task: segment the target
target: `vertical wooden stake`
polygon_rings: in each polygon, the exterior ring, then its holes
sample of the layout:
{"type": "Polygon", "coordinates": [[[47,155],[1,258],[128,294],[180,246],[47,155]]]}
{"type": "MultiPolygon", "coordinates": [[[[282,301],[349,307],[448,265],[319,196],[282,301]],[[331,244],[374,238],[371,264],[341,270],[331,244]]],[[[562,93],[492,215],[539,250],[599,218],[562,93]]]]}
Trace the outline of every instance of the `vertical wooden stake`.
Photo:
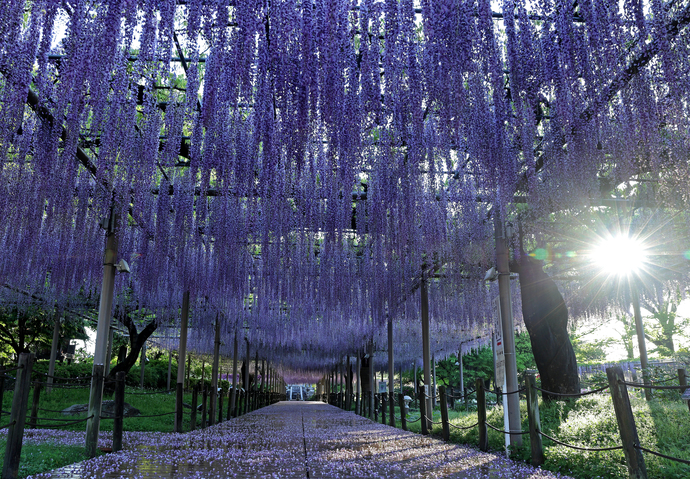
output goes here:
{"type": "Polygon", "coordinates": [[[56,307],[54,318],[54,326],[52,342],[51,347],[51,353],[49,363],[46,392],[48,394],[50,394],[52,390],[53,378],[55,374],[55,365],[57,357],[57,352],[59,340],[60,326],[60,316],[61,316],[59,308],[56,307]]]}
{"type": "Polygon", "coordinates": [[[439,397],[441,411],[442,423],[442,430],[443,440],[447,442],[450,440],[449,424],[448,407],[446,390],[445,386],[439,386],[439,397]]]}
{"type": "Polygon", "coordinates": [[[33,429],[36,428],[38,420],[38,409],[40,397],[41,390],[42,386],[40,381],[35,381],[34,383],[31,414],[29,425],[29,428],[33,429]]]}
{"type": "Polygon", "coordinates": [[[208,393],[208,389],[205,384],[202,387],[202,399],[201,422],[201,429],[206,428],[208,424],[207,419],[207,407],[208,393]]]}
{"type": "Polygon", "coordinates": [[[99,433],[101,408],[102,408],[103,378],[104,364],[94,364],[92,372],[92,378],[90,399],[88,413],[90,417],[87,421],[87,427],[85,445],[86,443],[86,453],[87,457],[92,458],[96,456],[99,433]]]}
{"type": "Polygon", "coordinates": [[[388,400],[387,393],[380,393],[379,396],[380,396],[381,408],[381,423],[385,425],[387,421],[386,422],[387,408],[388,400]]]}
{"type": "Polygon", "coordinates": [[[626,385],[620,383],[625,380],[621,367],[617,366],[606,369],[609,384],[609,388],[611,393],[624,452],[629,472],[630,479],[646,479],[647,475],[643,454],[636,446],[639,446],[639,439],[637,431],[626,385]]]}
{"type": "Polygon", "coordinates": [[[544,456],[541,433],[540,417],[538,401],[538,394],[536,388],[536,379],[534,371],[526,371],[525,374],[527,405],[529,428],[531,451],[531,464],[536,467],[544,464],[544,456]]]}
{"type": "Polygon", "coordinates": [[[18,473],[26,415],[27,409],[29,392],[31,387],[31,374],[35,355],[27,353],[20,353],[18,364],[19,368],[16,372],[16,378],[10,418],[11,424],[8,428],[2,474],[2,479],[14,479],[18,477],[18,473]]]}
{"type": "MultiPolygon", "coordinates": [[[[679,385],[682,386],[688,386],[686,371],[684,368],[679,368],[678,371],[679,381],[679,385]]],[[[689,412],[690,410],[690,400],[688,403],[687,402],[688,406],[689,412]]],[[[681,394],[683,394],[683,391],[681,391],[681,394]]],[[[0,395],[0,400],[1,400],[1,396],[0,395]]]]}
{"type": "Polygon", "coordinates": [[[191,403],[192,408],[190,418],[190,430],[192,431],[196,429],[197,409],[198,405],[198,401],[199,385],[195,384],[192,391],[192,405],[191,403]]]}
{"type": "Polygon", "coordinates": [[[403,393],[399,393],[398,396],[398,400],[399,406],[401,413],[401,426],[404,431],[407,431],[407,424],[405,406],[404,396],[403,393]]]}
{"type": "Polygon", "coordinates": [[[487,413],[486,412],[486,397],[484,389],[484,384],[482,379],[478,378],[476,380],[477,405],[479,442],[479,449],[483,451],[488,451],[488,434],[486,422],[487,413]]]}
{"type": "Polygon", "coordinates": [[[236,331],[234,336],[233,351],[233,365],[232,372],[233,370],[232,385],[232,389],[230,399],[230,405],[228,413],[228,418],[237,416],[237,390],[238,386],[237,382],[238,364],[238,340],[237,333],[236,331]]]}
{"type": "Polygon", "coordinates": [[[421,419],[420,419],[422,435],[429,435],[430,431],[428,418],[426,418],[427,412],[427,401],[424,393],[424,389],[420,388],[419,391],[419,402],[421,419]]]}
{"type": "Polygon", "coordinates": [[[122,445],[124,410],[125,382],[126,372],[121,371],[116,374],[115,396],[114,399],[115,401],[114,414],[112,450],[115,452],[122,450],[122,445]]]}

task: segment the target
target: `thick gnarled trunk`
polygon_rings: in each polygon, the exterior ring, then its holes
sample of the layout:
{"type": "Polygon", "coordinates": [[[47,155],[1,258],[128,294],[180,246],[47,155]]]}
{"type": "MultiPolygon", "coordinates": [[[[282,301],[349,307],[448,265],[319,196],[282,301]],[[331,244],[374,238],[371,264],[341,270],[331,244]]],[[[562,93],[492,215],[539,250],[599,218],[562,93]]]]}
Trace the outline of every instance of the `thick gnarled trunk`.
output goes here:
{"type": "MultiPolygon", "coordinates": [[[[541,262],[523,254],[518,262],[511,265],[513,270],[519,274],[524,322],[529,333],[536,364],[540,374],[543,389],[557,393],[566,394],[580,393],[580,385],[576,357],[567,331],[568,311],[563,298],[553,280],[543,271],[541,262]]],[[[558,399],[558,396],[542,393],[545,400],[558,399]]]]}

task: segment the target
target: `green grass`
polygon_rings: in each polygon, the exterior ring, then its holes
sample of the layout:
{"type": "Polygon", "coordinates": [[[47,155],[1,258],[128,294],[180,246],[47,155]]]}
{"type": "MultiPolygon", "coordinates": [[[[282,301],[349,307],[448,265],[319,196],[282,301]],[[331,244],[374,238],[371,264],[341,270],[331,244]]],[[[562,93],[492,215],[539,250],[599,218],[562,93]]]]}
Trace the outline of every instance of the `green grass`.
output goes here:
{"type": "MultiPolygon", "coordinates": [[[[24,478],[31,475],[49,471],[54,469],[85,460],[86,459],[84,447],[76,446],[67,446],[59,444],[49,443],[44,443],[40,444],[25,444],[22,448],[19,469],[19,477],[24,478]]],[[[4,451],[5,447],[5,441],[3,438],[0,442],[0,450],[4,451]]],[[[0,457],[0,467],[2,467],[4,455],[0,457]]]]}
{"type": "MultiPolygon", "coordinates": [[[[611,398],[606,394],[588,396],[577,400],[543,403],[540,399],[540,417],[543,432],[563,442],[586,447],[604,447],[620,445],[620,437],[611,398]]],[[[673,457],[690,460],[690,414],[686,405],[682,401],[654,400],[648,403],[644,399],[631,395],[631,402],[641,445],[673,457]]],[[[546,461],[542,468],[578,478],[619,478],[628,476],[623,451],[597,452],[579,451],[556,444],[544,437],[543,443],[546,461]]],[[[649,478],[668,479],[687,479],[690,475],[690,466],[667,460],[645,453],[644,457],[649,478]]],[[[478,432],[477,427],[463,431],[451,428],[451,442],[478,446],[478,432]]],[[[469,412],[449,411],[450,422],[458,426],[469,426],[477,422],[477,411],[469,412]]],[[[503,429],[503,407],[497,406],[487,410],[487,421],[495,427],[503,429]]],[[[505,445],[503,435],[489,429],[488,434],[490,450],[501,451],[505,445]]],[[[529,436],[524,436],[524,447],[512,449],[512,457],[529,462],[529,436]]],[[[521,406],[522,428],[528,430],[526,404],[523,400],[521,406]]],[[[420,421],[408,425],[410,431],[421,432],[420,421]]],[[[442,433],[441,425],[434,425],[431,433],[440,437],[442,433]]],[[[440,413],[437,409],[434,413],[434,421],[440,421],[440,413]]],[[[419,411],[411,411],[410,416],[419,417],[419,411]]],[[[400,413],[396,407],[396,417],[400,413]]]]}
{"type": "MultiPolygon", "coordinates": [[[[86,459],[84,446],[65,445],[57,443],[48,443],[34,444],[26,440],[22,447],[19,474],[20,478],[47,471],[86,459]]],[[[142,415],[151,415],[174,411],[175,405],[175,397],[174,393],[138,395],[139,389],[127,388],[124,401],[140,410],[142,415]]],[[[55,389],[49,395],[43,390],[40,396],[39,408],[60,411],[74,404],[88,404],[89,390],[85,389],[55,389]]],[[[173,432],[174,414],[152,418],[138,417],[124,418],[124,431],[142,431],[173,432]]],[[[38,417],[52,419],[81,419],[86,417],[85,413],[79,416],[64,416],[59,412],[39,411],[38,417]]],[[[85,432],[85,421],[60,428],[60,430],[85,432]]],[[[11,409],[12,391],[6,391],[4,395],[2,409],[7,411],[11,409]]],[[[113,420],[101,420],[101,431],[112,431],[113,420]]],[[[184,430],[188,432],[190,425],[190,410],[186,408],[183,424],[184,430]]],[[[5,442],[4,437],[0,441],[0,469],[4,458],[5,442]]],[[[29,398],[27,415],[30,414],[33,401],[33,390],[29,398]]],[[[184,394],[184,402],[191,404],[192,394],[184,394]]],[[[224,418],[226,414],[228,401],[225,397],[223,402],[224,418]]],[[[197,427],[199,427],[201,416],[197,414],[197,427]]],[[[7,422],[7,416],[3,416],[3,421],[7,422]]],[[[45,423],[57,421],[45,421],[45,423]]]]}

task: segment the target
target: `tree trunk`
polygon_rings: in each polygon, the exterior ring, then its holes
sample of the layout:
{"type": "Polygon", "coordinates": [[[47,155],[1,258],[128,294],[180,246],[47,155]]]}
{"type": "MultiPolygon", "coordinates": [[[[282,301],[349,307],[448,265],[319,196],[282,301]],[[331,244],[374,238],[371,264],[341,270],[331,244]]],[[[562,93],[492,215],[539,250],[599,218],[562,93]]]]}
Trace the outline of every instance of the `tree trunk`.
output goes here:
{"type": "MultiPolygon", "coordinates": [[[[541,262],[524,254],[518,262],[511,265],[513,270],[519,273],[524,322],[529,333],[536,364],[540,374],[543,389],[558,393],[580,393],[580,387],[576,357],[567,331],[568,313],[564,300],[553,280],[543,271],[541,262]]],[[[559,398],[543,392],[544,401],[559,398]]]]}
{"type": "Polygon", "coordinates": [[[128,314],[119,315],[116,311],[115,316],[122,324],[128,328],[130,344],[129,353],[124,359],[111,369],[105,380],[104,391],[104,395],[110,396],[114,393],[115,387],[115,378],[117,373],[123,371],[126,375],[137,361],[139,357],[142,348],[146,341],[153,333],[157,328],[157,323],[153,321],[149,323],[139,333],[128,314]]]}

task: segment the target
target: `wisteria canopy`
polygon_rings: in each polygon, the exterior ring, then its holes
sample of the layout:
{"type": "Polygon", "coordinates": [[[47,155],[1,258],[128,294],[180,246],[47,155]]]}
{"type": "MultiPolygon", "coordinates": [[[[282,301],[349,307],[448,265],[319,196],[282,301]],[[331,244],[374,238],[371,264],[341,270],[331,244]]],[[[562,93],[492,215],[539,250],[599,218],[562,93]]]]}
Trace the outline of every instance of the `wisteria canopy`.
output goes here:
{"type": "MultiPolygon", "coordinates": [[[[184,290],[193,297],[190,344],[198,353],[212,350],[214,320],[220,318],[226,356],[236,333],[297,380],[362,349],[373,336],[378,349],[385,349],[385,321],[394,319],[397,364],[410,365],[421,353],[418,285],[429,277],[433,352],[446,355],[493,329],[492,287],[481,280],[494,262],[494,215],[528,207],[531,219],[597,202],[621,182],[652,177],[657,183],[657,201],[685,205],[689,191],[690,1],[534,0],[383,0],[7,0],[0,11],[0,280],[5,301],[30,301],[17,290],[67,308],[79,300],[96,304],[101,281],[104,234],[101,223],[112,211],[119,215],[120,256],[130,263],[132,274],[117,276],[115,305],[135,304],[174,338],[184,290]]],[[[523,225],[528,234],[539,234],[537,223],[523,225]]]]}

